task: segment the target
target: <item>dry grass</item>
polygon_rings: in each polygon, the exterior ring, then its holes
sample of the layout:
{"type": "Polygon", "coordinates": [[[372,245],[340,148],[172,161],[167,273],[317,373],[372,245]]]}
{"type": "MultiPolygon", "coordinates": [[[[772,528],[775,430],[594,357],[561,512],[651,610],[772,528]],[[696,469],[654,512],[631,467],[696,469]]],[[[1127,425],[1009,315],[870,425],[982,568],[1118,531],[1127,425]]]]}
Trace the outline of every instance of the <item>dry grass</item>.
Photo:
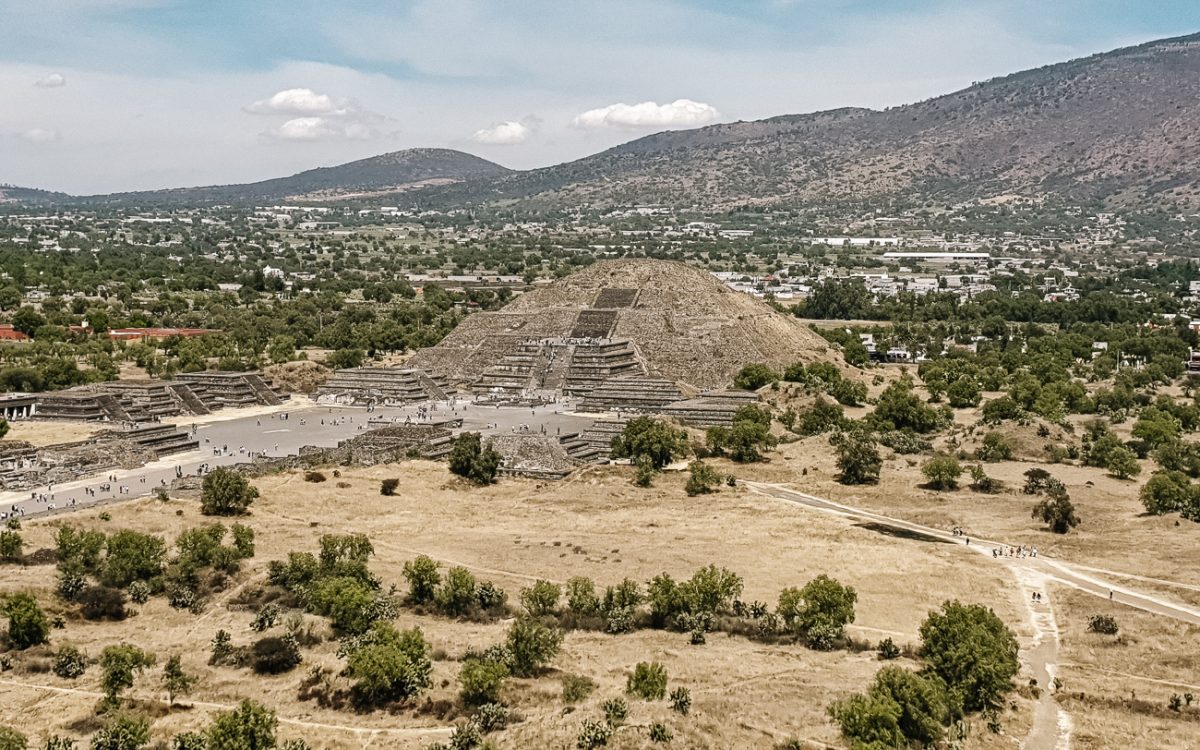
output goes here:
{"type": "Polygon", "coordinates": [[[1193,647],[1200,635],[1200,628],[1100,600],[1072,589],[1056,588],[1053,593],[1061,637],[1059,678],[1064,682],[1058,699],[1073,717],[1075,727],[1073,747],[1091,750],[1125,750],[1129,748],[1169,748],[1181,750],[1196,747],[1196,738],[1200,736],[1200,703],[1177,713],[1167,707],[1171,694],[1200,693],[1200,658],[1193,647]],[[1086,632],[1088,619],[1092,614],[1110,614],[1121,627],[1117,637],[1086,632]]]}
{"type": "MultiPolygon", "coordinates": [[[[156,651],[162,664],[170,654],[181,653],[186,668],[202,676],[191,710],[157,711],[156,738],[203,725],[216,706],[251,696],[278,709],[283,737],[303,736],[316,748],[423,747],[438,735],[412,735],[412,729],[446,727],[450,719],[411,710],[355,714],[297,700],[297,690],[310,666],[324,666],[336,675],[342,666],[331,641],[305,650],[305,664],[290,674],[262,679],[245,670],[207,667],[207,642],[219,627],[230,631],[239,645],[252,642],[252,611],[236,606],[235,599],[261,585],[267,561],[293,550],[314,550],[320,533],[365,532],[375,543],[374,569],[386,583],[402,583],[401,565],[421,552],[448,564],[464,564],[507,589],[511,602],[531,579],[591,575],[601,587],[627,577],[643,581],[664,570],[679,578],[710,562],[731,568],[746,579],[744,599],[774,602],[779,590],[826,572],[859,589],[858,619],[851,635],[876,641],[890,633],[900,643],[913,643],[920,619],[947,597],[987,603],[1024,635],[1025,618],[1003,570],[956,547],[895,539],[828,516],[730,489],[708,497],[686,498],[681,475],[662,476],[651,491],[631,487],[627,470],[597,468],[560,483],[510,481],[479,490],[450,479],[442,465],[418,463],[342,471],[349,488],[307,484],[295,473],[258,479],[262,495],[248,521],[257,530],[257,554],[236,581],[198,617],[171,609],[159,597],[123,623],[90,623],[72,618],[65,630],[53,633],[55,645],[74,643],[95,657],[105,645],[125,640],[156,651]],[[401,476],[400,495],[389,499],[378,495],[381,478],[401,476]]],[[[647,631],[616,637],[586,632],[570,632],[550,675],[511,683],[506,698],[526,719],[497,737],[502,748],[570,746],[584,716],[598,716],[598,702],[622,693],[626,673],[639,661],[655,659],[665,663],[673,684],[690,687],[695,701],[691,718],[670,715],[666,704],[631,701],[630,723],[642,727],[663,719],[676,731],[676,746],[698,748],[765,747],[792,735],[837,745],[838,739],[823,710],[832,701],[865,685],[879,665],[870,653],[816,653],[795,645],[767,645],[714,633],[703,647],[691,647],[682,634],[647,631]],[[588,675],[601,686],[589,700],[564,716],[558,675],[563,672],[588,675]]],[[[38,738],[50,731],[84,730],[96,698],[90,694],[55,694],[15,684],[98,690],[95,667],[75,684],[32,669],[39,660],[31,657],[0,678],[0,722],[17,725],[38,738]]],[[[433,701],[452,700],[456,691],[457,656],[470,646],[482,647],[501,639],[506,623],[461,623],[402,612],[398,626],[421,625],[434,648],[447,656],[435,663],[433,701]]],[[[145,500],[107,507],[112,522],[97,521],[98,511],[80,512],[71,522],[112,528],[133,527],[172,538],[182,529],[205,522],[194,502],[145,500]]],[[[0,590],[33,589],[47,608],[70,615],[52,596],[52,567],[6,568],[0,590]]],[[[976,732],[971,747],[1008,748],[1027,726],[1028,702],[1016,699],[1017,712],[1005,714],[1008,737],[976,732]]],[[[57,519],[25,523],[28,549],[50,546],[57,519]]],[[[131,695],[143,701],[162,699],[158,668],[140,678],[131,695]]],[[[621,731],[612,747],[641,747],[646,743],[644,728],[621,731]]],[[[319,633],[327,629],[321,620],[309,618],[319,633]]]]}
{"type": "Polygon", "coordinates": [[[95,424],[47,421],[21,421],[8,422],[10,428],[4,440],[17,441],[26,441],[36,447],[86,440],[106,428],[95,424]]]}

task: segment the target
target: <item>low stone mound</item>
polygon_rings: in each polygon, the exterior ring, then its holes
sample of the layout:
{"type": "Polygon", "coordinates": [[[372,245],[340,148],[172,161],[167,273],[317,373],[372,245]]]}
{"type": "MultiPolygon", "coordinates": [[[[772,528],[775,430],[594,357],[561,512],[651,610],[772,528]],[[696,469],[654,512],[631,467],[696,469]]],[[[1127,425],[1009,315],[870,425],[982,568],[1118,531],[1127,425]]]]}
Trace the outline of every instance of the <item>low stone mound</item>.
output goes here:
{"type": "Polygon", "coordinates": [[[487,439],[487,443],[502,456],[501,471],[506,474],[547,478],[556,478],[567,475],[580,464],[572,459],[556,437],[538,434],[517,434],[513,435],[498,435],[487,439]]]}

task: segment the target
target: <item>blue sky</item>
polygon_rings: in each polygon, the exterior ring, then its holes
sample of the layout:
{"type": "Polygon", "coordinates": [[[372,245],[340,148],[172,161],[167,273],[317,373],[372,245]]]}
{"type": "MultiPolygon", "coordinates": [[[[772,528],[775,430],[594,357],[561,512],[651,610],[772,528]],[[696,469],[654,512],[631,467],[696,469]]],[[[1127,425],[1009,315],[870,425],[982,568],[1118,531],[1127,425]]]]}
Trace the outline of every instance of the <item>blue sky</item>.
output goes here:
{"type": "Polygon", "coordinates": [[[520,169],[573,159],[657,130],[847,106],[885,107],[939,95],[981,79],[1157,38],[1200,32],[1200,2],[1177,0],[740,0],[421,0],[316,2],[312,0],[0,0],[0,181],[80,193],[254,180],[417,145],[460,148],[520,169]]]}

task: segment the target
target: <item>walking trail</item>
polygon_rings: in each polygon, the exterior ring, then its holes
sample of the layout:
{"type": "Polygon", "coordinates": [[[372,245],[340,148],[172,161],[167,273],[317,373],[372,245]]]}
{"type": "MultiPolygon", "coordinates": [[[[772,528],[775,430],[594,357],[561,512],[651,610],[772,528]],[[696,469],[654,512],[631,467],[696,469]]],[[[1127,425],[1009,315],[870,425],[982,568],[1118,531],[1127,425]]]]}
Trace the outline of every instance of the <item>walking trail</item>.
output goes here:
{"type": "Polygon", "coordinates": [[[942,542],[957,544],[1005,566],[1013,576],[1027,610],[1034,638],[1022,654],[1026,667],[1040,689],[1031,729],[1020,745],[1023,750],[1069,750],[1072,730],[1071,718],[1054,700],[1052,689],[1058,663],[1059,633],[1047,584],[1064,585],[1144,611],[1200,626],[1200,611],[1113,582],[1102,577],[1106,574],[1129,580],[1139,580],[1183,588],[1194,588],[1189,584],[1180,584],[1055,560],[1040,555],[1019,557],[994,554],[1013,546],[992,540],[962,537],[946,531],[842,504],[791,489],[784,485],[741,480],[742,485],[756,493],[804,507],[917,534],[942,542]]]}

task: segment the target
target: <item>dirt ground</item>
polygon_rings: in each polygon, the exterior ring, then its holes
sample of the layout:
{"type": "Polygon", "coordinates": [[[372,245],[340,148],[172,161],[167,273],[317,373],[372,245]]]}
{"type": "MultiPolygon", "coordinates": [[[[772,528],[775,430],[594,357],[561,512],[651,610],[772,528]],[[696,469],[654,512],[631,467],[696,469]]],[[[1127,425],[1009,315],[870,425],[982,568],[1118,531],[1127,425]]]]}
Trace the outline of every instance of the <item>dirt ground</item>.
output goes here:
{"type": "MultiPolygon", "coordinates": [[[[294,550],[315,550],[320,534],[354,531],[368,534],[377,550],[372,566],[385,583],[403,584],[401,565],[421,552],[447,565],[461,564],[504,587],[515,604],[520,588],[538,577],[561,581],[575,575],[592,576],[600,587],[628,577],[642,581],[666,570],[678,579],[711,562],[731,569],[745,578],[744,600],[774,603],[780,590],[825,572],[858,589],[857,618],[850,635],[875,642],[890,634],[900,644],[915,643],[917,627],[928,611],[950,597],[989,605],[1024,638],[1029,636],[1027,621],[1004,570],[955,546],[896,538],[829,516],[728,488],[713,496],[687,498],[679,474],[663,475],[649,491],[631,486],[627,468],[589,469],[562,483],[509,480],[478,490],[450,478],[443,464],[415,463],[343,471],[342,478],[312,485],[294,473],[257,479],[262,495],[248,520],[257,532],[257,551],[234,583],[198,616],[172,609],[159,596],[123,623],[85,623],[54,599],[52,566],[5,567],[0,591],[34,590],[45,608],[68,617],[66,629],[52,633],[52,647],[73,643],[95,658],[104,645],[124,641],[155,651],[160,665],[139,678],[130,695],[150,706],[166,697],[159,687],[161,666],[171,654],[181,654],[186,669],[202,677],[185,710],[156,705],[155,738],[204,725],[213,711],[250,696],[278,709],[281,738],[303,736],[315,748],[418,748],[445,737],[451,719],[406,710],[356,714],[297,700],[297,689],[312,666],[341,671],[334,641],[305,649],[305,664],[277,678],[206,665],[209,640],[219,627],[232,632],[236,644],[252,643],[251,610],[237,607],[237,598],[262,585],[267,562],[294,550]],[[400,477],[400,496],[380,497],[380,479],[400,477]]],[[[599,702],[622,694],[626,676],[638,661],[661,660],[673,685],[688,686],[695,702],[688,719],[670,712],[666,702],[630,701],[629,728],[617,733],[611,748],[646,747],[645,726],[660,719],[675,731],[675,748],[769,747],[790,736],[836,746],[841,744],[824,711],[829,702],[864,687],[880,665],[871,651],[820,653],[794,645],[770,645],[714,633],[704,646],[690,646],[684,634],[642,631],[616,637],[594,632],[570,632],[551,672],[534,680],[512,680],[504,697],[525,719],[495,737],[500,748],[571,747],[584,717],[599,717],[599,702]],[[585,674],[600,685],[588,700],[569,711],[562,705],[561,674],[585,674]]],[[[0,679],[0,723],[16,725],[39,740],[50,731],[88,734],[100,679],[95,666],[78,681],[63,680],[46,671],[49,657],[26,653],[0,679]]],[[[468,648],[500,642],[507,623],[463,623],[401,611],[398,627],[421,626],[435,651],[433,701],[454,698],[459,656],[468,648]]],[[[182,529],[204,523],[195,501],[181,498],[164,503],[149,499],[106,507],[113,520],[98,521],[99,510],[76,514],[69,522],[113,529],[129,526],[173,538],[182,529]]],[[[1000,736],[976,726],[968,746],[990,750],[1014,746],[1028,727],[1030,702],[1016,695],[1000,736]]],[[[53,530],[63,519],[28,521],[23,531],[28,551],[52,545],[53,530]]],[[[308,618],[316,632],[328,634],[323,619],[308,618]]]]}
{"type": "Polygon", "coordinates": [[[106,428],[105,426],[93,424],[69,422],[20,420],[9,423],[9,430],[4,440],[19,441],[26,441],[37,447],[68,442],[83,441],[106,428]]]}
{"type": "Polygon", "coordinates": [[[1200,694],[1200,660],[1195,647],[1200,638],[1200,628],[1132,610],[1071,589],[1055,588],[1053,593],[1061,633],[1059,677],[1063,684],[1057,698],[1074,719],[1073,746],[1082,750],[1126,750],[1130,748],[1155,748],[1185,750],[1196,747],[1200,732],[1200,702],[1177,712],[1167,707],[1170,695],[1200,694]],[[1113,616],[1121,631],[1115,636],[1087,632],[1088,617],[1099,613],[1113,616]]]}

